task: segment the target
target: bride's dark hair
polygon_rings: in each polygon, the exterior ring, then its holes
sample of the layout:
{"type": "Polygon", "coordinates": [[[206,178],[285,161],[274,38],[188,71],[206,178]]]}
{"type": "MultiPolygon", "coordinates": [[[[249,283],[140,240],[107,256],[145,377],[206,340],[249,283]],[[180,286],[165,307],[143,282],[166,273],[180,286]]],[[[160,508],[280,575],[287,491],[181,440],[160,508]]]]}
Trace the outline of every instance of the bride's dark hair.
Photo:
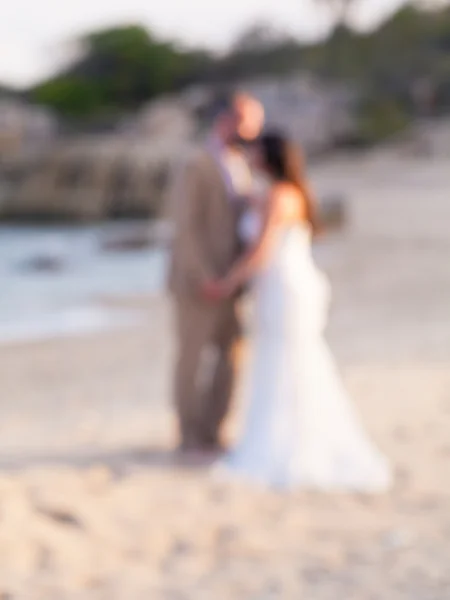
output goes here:
{"type": "Polygon", "coordinates": [[[317,224],[312,199],[305,179],[303,155],[299,147],[285,136],[277,132],[267,132],[262,135],[259,141],[261,149],[264,166],[270,176],[276,181],[290,183],[300,192],[306,204],[307,214],[307,218],[314,230],[317,224]]]}
{"type": "Polygon", "coordinates": [[[299,148],[284,136],[277,132],[270,132],[262,135],[260,139],[264,165],[268,172],[275,180],[288,182],[300,188],[303,180],[303,159],[299,148]]]}

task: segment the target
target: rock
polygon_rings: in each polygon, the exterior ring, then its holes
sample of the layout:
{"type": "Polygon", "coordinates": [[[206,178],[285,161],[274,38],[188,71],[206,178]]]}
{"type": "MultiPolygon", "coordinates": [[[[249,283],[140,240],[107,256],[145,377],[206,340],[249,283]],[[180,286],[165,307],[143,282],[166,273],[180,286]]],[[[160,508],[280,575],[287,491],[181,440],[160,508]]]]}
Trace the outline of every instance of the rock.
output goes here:
{"type": "Polygon", "coordinates": [[[71,527],[82,529],[83,527],[81,522],[74,516],[67,511],[54,509],[50,509],[36,506],[37,513],[38,512],[54,522],[71,527]]]}
{"type": "Polygon", "coordinates": [[[344,198],[339,195],[330,195],[322,200],[319,205],[319,214],[322,225],[328,230],[334,230],[341,229],[347,223],[347,215],[344,198]]]}
{"type": "Polygon", "coordinates": [[[2,202],[0,216],[9,219],[74,222],[93,222],[112,217],[148,217],[159,214],[165,203],[171,177],[172,164],[176,164],[179,153],[183,154],[184,141],[159,136],[149,143],[147,137],[135,139],[122,133],[115,133],[104,136],[83,136],[51,145],[46,153],[26,169],[21,180],[14,185],[2,202]]]}
{"type": "Polygon", "coordinates": [[[65,267],[65,262],[62,258],[58,256],[46,255],[41,255],[29,259],[25,261],[21,264],[21,268],[27,270],[39,272],[45,272],[56,273],[62,271],[65,267]]]}
{"type": "Polygon", "coordinates": [[[176,557],[185,556],[189,554],[193,551],[194,547],[192,543],[187,540],[180,539],[175,541],[172,547],[171,553],[172,557],[176,557]]]}
{"type": "Polygon", "coordinates": [[[128,232],[117,235],[111,236],[101,242],[101,247],[103,251],[112,252],[132,252],[144,249],[150,246],[151,242],[149,232],[128,232]]]}
{"type": "Polygon", "coordinates": [[[163,246],[170,240],[171,234],[171,229],[168,223],[158,221],[153,223],[144,222],[143,224],[134,226],[130,228],[119,229],[114,232],[110,233],[100,241],[100,246],[103,251],[112,252],[133,252],[145,249],[154,246],[163,246]]]}

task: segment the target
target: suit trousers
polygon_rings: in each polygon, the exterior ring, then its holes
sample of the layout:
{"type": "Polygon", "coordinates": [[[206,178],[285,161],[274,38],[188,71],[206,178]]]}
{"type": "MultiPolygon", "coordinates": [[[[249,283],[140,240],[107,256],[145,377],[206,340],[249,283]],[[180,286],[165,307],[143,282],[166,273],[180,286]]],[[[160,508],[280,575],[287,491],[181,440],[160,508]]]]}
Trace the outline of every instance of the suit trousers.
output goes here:
{"type": "Polygon", "coordinates": [[[175,370],[174,392],[181,444],[185,447],[209,447],[220,443],[220,429],[230,409],[236,376],[237,364],[235,349],[240,340],[241,334],[237,310],[238,303],[232,299],[215,304],[194,300],[190,298],[175,298],[175,318],[178,347],[178,352],[175,370]],[[201,377],[205,359],[212,350],[215,359],[203,378],[201,377]]]}

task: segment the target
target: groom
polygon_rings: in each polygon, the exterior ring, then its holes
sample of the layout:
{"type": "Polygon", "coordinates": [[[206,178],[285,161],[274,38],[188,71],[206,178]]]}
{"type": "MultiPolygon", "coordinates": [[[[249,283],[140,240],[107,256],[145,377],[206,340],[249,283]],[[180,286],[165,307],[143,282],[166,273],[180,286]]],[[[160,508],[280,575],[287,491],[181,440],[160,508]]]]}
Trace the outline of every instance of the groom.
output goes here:
{"type": "Polygon", "coordinates": [[[175,186],[175,234],[169,282],[170,289],[174,300],[178,349],[174,386],[175,404],[177,412],[181,451],[215,451],[220,449],[220,428],[229,410],[235,376],[233,350],[241,335],[237,313],[237,298],[214,302],[207,283],[226,274],[238,256],[242,245],[238,232],[239,220],[245,198],[249,194],[252,182],[250,170],[243,154],[239,149],[239,141],[251,141],[260,134],[264,119],[264,110],[257,100],[247,94],[234,94],[217,99],[212,116],[212,132],[205,146],[197,150],[178,175],[175,186]],[[214,370],[204,383],[200,380],[201,368],[205,352],[213,348],[215,352],[214,370]]]}

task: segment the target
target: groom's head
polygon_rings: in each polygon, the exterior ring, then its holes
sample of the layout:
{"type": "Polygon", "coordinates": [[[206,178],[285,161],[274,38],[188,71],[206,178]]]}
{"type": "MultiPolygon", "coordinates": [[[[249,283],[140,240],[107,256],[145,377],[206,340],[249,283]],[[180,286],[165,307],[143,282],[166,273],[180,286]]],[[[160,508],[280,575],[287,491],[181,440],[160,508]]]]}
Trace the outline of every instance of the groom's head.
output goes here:
{"type": "Polygon", "coordinates": [[[245,93],[232,93],[223,95],[217,98],[213,106],[213,128],[216,135],[226,144],[232,144],[238,141],[247,142],[252,141],[260,135],[264,124],[264,109],[261,103],[257,99],[250,95],[245,93]]]}

